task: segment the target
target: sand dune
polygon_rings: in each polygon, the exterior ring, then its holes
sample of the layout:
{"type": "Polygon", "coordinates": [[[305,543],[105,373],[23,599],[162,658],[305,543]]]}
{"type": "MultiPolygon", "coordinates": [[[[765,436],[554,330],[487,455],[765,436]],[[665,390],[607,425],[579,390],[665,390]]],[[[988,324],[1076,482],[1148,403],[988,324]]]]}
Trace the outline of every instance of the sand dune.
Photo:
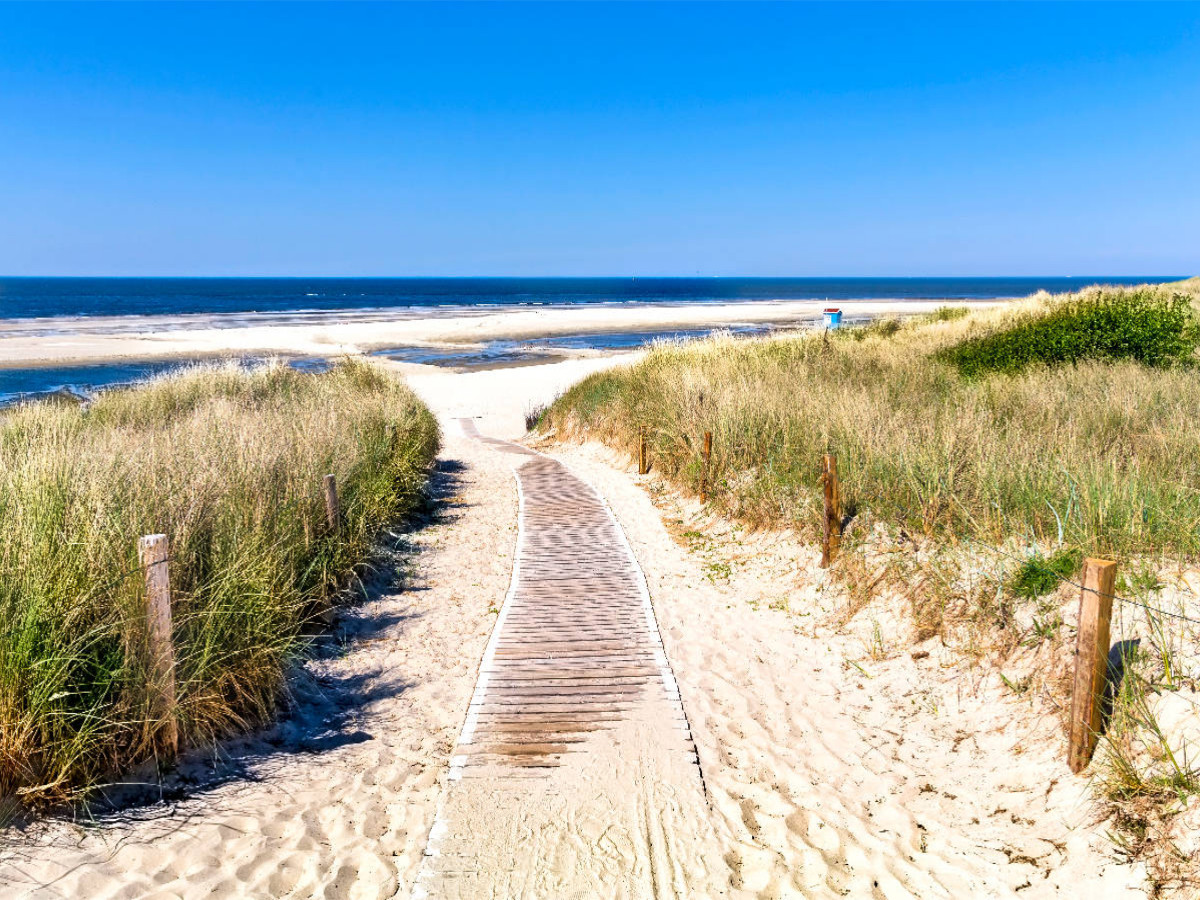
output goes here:
{"type": "Polygon", "coordinates": [[[605,492],[647,573],[664,637],[693,729],[719,833],[725,841],[732,895],[753,897],[1142,897],[1143,872],[1116,863],[1107,841],[1094,831],[1086,780],[1069,774],[1056,722],[1030,720],[1026,707],[1007,699],[999,679],[973,675],[947,653],[916,661],[904,652],[876,662],[869,655],[868,635],[836,629],[829,622],[834,600],[816,566],[820,550],[800,546],[783,535],[746,535],[706,519],[695,504],[662,494],[657,509],[647,490],[654,478],[639,479],[606,449],[589,445],[556,453],[605,492]],[[664,526],[663,514],[678,532],[691,532],[684,550],[664,526]]]}

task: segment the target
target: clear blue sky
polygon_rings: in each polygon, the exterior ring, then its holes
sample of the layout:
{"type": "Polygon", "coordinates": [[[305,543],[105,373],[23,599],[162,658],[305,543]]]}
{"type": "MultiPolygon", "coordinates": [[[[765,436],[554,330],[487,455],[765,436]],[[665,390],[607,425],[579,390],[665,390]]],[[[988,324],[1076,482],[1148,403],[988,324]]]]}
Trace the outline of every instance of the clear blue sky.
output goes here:
{"type": "Polygon", "coordinates": [[[844,275],[1163,274],[1200,272],[1200,4],[904,5],[271,5],[0,5],[0,274],[391,275],[565,274],[844,275]]]}

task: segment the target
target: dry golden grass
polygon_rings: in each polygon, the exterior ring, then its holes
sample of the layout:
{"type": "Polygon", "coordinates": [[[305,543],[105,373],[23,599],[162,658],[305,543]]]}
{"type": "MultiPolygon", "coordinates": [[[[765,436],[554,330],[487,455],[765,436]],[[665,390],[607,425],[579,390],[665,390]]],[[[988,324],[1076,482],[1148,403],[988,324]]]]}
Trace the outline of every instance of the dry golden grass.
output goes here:
{"type": "Polygon", "coordinates": [[[1053,306],[1055,299],[1041,294],[1018,304],[959,317],[876,325],[863,331],[757,340],[718,339],[681,346],[661,344],[633,367],[593,375],[571,389],[546,413],[541,427],[569,437],[593,437],[635,455],[640,425],[648,426],[654,470],[688,490],[697,491],[702,470],[699,451],[704,430],[714,432],[710,496],[720,510],[755,525],[784,525],[814,536],[819,523],[819,456],[836,452],[847,509],[914,533],[1002,544],[1014,536],[1051,543],[1061,541],[1096,552],[1200,551],[1200,380],[1187,368],[1150,368],[1130,362],[1035,368],[1018,375],[965,379],[934,357],[937,352],[1029,310],[1053,306]]]}
{"type": "MultiPolygon", "coordinates": [[[[755,526],[787,528],[814,542],[822,525],[821,453],[837,452],[844,506],[853,517],[835,573],[846,589],[849,617],[868,607],[880,583],[909,599],[913,641],[939,637],[966,657],[1025,671],[1008,683],[1014,693],[1068,709],[1070,642],[1062,627],[1064,610],[1077,603],[1078,590],[1059,587],[1062,571],[1045,581],[1046,570],[1073,568],[1083,554],[1115,557],[1132,573],[1134,559],[1186,567],[1200,559],[1200,383],[1194,363],[1153,367],[1130,361],[1098,361],[965,378],[946,362],[944,350],[1076,300],[1122,289],[1092,288],[1068,298],[1039,295],[997,308],[874,322],[865,329],[756,340],[723,339],[656,347],[634,366],[594,375],[572,388],[541,417],[539,429],[559,439],[596,439],[636,459],[641,425],[648,428],[652,469],[684,492],[699,493],[703,432],[714,433],[708,501],[717,511],[755,526]],[[869,544],[879,532],[904,553],[879,554],[869,544]]],[[[1150,864],[1151,884],[1188,894],[1197,884],[1171,837],[1177,815],[1200,797],[1200,771],[1179,748],[1179,738],[1162,731],[1146,698],[1197,683],[1195,634],[1190,635],[1187,652],[1131,662],[1094,773],[1100,811],[1126,855],[1150,864]]],[[[1144,291],[1200,298],[1200,278],[1144,291]]],[[[1181,638],[1177,622],[1150,643],[1157,648],[1181,638]]]]}

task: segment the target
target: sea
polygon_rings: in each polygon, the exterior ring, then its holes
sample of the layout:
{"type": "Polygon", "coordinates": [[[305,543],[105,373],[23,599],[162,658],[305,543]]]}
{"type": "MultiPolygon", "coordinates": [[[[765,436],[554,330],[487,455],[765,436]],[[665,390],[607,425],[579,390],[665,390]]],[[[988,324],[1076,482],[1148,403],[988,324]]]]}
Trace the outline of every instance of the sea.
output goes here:
{"type": "Polygon", "coordinates": [[[954,278],[11,278],[0,277],[0,319],[96,316],[271,313],[445,307],[548,306],[604,303],[639,304],[713,303],[746,300],[930,299],[965,300],[1023,296],[1042,290],[1065,293],[1093,283],[1128,284],[1174,281],[1183,276],[1088,276],[1084,277],[954,278]]]}
{"type": "MultiPolygon", "coordinates": [[[[153,327],[174,329],[228,327],[270,323],[291,324],[353,320],[361,321],[484,313],[506,308],[594,305],[680,305],[772,300],[980,300],[1024,296],[1043,290],[1066,293],[1094,283],[1117,284],[1162,283],[1183,276],[1054,276],[1050,277],[821,278],[641,278],[66,278],[0,277],[0,337],[16,333],[48,336],[67,332],[116,333],[153,327]]],[[[167,371],[189,361],[133,361],[116,363],[0,368],[0,404],[64,393],[85,397],[99,388],[132,383],[167,371]]],[[[475,354],[429,352],[428,348],[390,348],[382,353],[394,358],[464,368],[535,362],[561,348],[624,349],[664,337],[684,340],[708,333],[701,330],[568,335],[536,344],[494,341],[475,354]]],[[[292,362],[304,368],[320,368],[322,360],[305,359],[292,362]]]]}

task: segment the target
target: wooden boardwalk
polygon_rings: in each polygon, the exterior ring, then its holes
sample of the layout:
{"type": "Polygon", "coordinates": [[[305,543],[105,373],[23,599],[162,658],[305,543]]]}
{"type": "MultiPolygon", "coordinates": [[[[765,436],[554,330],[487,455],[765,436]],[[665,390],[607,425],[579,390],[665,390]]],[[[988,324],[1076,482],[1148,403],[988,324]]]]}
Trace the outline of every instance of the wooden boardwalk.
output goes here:
{"type": "MultiPolygon", "coordinates": [[[[684,769],[698,783],[695,751],[674,679],[664,652],[644,578],[620,528],[599,494],[560,463],[520,446],[479,436],[468,419],[463,431],[506,452],[528,457],[516,467],[520,504],[517,550],[511,586],[483,659],[476,687],[451,766],[451,786],[431,835],[425,865],[414,896],[554,896],[555,891],[608,885],[617,897],[638,880],[636,859],[628,872],[614,871],[611,859],[597,871],[595,860],[577,859],[554,875],[521,872],[521,865],[504,866],[504,838],[496,845],[497,833],[506,834],[514,847],[536,833],[544,845],[559,845],[570,838],[547,834],[551,821],[535,822],[539,808],[560,817],[573,805],[572,793],[588,793],[592,818],[608,815],[596,810],[596,791],[622,791],[620,769],[640,769],[628,778],[630,790],[656,776],[646,768],[684,769]]],[[[617,820],[628,797],[600,798],[617,820]]],[[[629,896],[649,895],[630,888],[629,896]]]]}

